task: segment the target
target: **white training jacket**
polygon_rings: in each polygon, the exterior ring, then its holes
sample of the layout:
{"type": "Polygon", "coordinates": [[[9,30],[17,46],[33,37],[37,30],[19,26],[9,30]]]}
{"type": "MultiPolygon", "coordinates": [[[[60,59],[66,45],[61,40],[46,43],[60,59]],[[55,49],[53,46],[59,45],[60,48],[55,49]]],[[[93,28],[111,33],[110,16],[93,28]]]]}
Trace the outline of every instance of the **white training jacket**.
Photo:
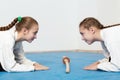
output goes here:
{"type": "Polygon", "coordinates": [[[4,31],[0,31],[0,38],[1,36],[0,43],[0,62],[4,70],[8,72],[23,72],[30,71],[34,71],[34,66],[32,65],[36,62],[33,62],[27,59],[24,55],[23,46],[22,47],[22,42],[16,42],[17,31],[16,33],[15,30],[16,29],[9,29],[11,30],[4,31]]]}
{"type": "Polygon", "coordinates": [[[112,27],[101,30],[101,35],[102,39],[104,42],[103,44],[102,42],[102,47],[103,47],[105,54],[104,52],[105,57],[109,57],[110,56],[111,57],[111,61],[110,62],[120,68],[120,35],[119,37],[120,33],[120,26],[114,26],[116,27],[112,27]]]}

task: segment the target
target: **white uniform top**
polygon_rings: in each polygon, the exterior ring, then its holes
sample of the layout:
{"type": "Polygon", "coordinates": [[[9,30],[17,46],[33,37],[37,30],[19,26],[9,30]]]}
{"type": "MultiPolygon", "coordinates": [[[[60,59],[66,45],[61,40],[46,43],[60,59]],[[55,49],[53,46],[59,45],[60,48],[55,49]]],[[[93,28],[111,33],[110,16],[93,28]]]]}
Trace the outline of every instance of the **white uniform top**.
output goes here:
{"type": "Polygon", "coordinates": [[[102,41],[102,46],[104,50],[104,54],[107,59],[110,55],[111,58],[111,61],[109,62],[105,62],[101,63],[98,65],[98,69],[101,69],[107,71],[120,71],[120,26],[114,26],[116,27],[112,27],[101,30],[101,35],[103,42],[102,41]]]}
{"type": "Polygon", "coordinates": [[[15,42],[17,34],[14,29],[10,29],[12,30],[2,31],[0,31],[0,38],[1,36],[0,43],[0,62],[4,70],[8,72],[19,72],[30,71],[34,71],[34,68],[33,63],[35,63],[31,61],[24,57],[24,53],[22,45],[22,42],[15,42]]]}

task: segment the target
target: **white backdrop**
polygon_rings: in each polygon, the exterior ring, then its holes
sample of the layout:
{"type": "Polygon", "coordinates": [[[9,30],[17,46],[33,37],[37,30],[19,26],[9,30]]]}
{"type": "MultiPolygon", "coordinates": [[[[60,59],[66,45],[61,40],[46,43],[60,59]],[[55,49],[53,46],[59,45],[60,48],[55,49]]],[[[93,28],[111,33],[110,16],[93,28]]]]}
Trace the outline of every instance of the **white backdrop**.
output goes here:
{"type": "Polygon", "coordinates": [[[79,28],[78,26],[80,22],[81,21],[85,18],[89,16],[95,17],[99,19],[102,23],[106,25],[120,22],[119,16],[120,10],[119,12],[120,7],[119,5],[120,1],[118,0],[1,0],[0,5],[0,26],[3,26],[9,24],[15,17],[20,16],[30,16],[34,18],[39,22],[40,28],[37,39],[35,40],[30,44],[26,42],[24,42],[24,45],[25,51],[47,51],[66,50],[73,50],[77,49],[84,50],[100,50],[101,48],[100,44],[96,42],[92,46],[88,45],[84,42],[81,39],[81,37],[79,33],[79,28]]]}

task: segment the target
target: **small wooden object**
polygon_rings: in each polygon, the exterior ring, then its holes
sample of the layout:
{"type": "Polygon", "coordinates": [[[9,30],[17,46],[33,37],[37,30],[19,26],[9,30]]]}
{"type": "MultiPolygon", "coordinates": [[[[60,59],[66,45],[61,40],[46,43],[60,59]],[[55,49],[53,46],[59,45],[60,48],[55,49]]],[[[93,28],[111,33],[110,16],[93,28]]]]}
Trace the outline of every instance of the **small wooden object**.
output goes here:
{"type": "Polygon", "coordinates": [[[65,64],[66,68],[66,73],[69,73],[70,71],[70,60],[67,56],[63,56],[63,63],[65,64]]]}

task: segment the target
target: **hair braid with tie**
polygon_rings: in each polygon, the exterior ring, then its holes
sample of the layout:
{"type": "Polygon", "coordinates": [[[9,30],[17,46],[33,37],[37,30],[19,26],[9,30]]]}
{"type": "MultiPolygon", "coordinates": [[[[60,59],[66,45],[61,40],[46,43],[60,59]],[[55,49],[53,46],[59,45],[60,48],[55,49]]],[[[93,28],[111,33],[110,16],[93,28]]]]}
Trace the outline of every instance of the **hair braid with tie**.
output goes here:
{"type": "Polygon", "coordinates": [[[5,31],[10,29],[11,28],[18,22],[17,18],[15,18],[8,26],[0,27],[0,31],[5,31]]]}

